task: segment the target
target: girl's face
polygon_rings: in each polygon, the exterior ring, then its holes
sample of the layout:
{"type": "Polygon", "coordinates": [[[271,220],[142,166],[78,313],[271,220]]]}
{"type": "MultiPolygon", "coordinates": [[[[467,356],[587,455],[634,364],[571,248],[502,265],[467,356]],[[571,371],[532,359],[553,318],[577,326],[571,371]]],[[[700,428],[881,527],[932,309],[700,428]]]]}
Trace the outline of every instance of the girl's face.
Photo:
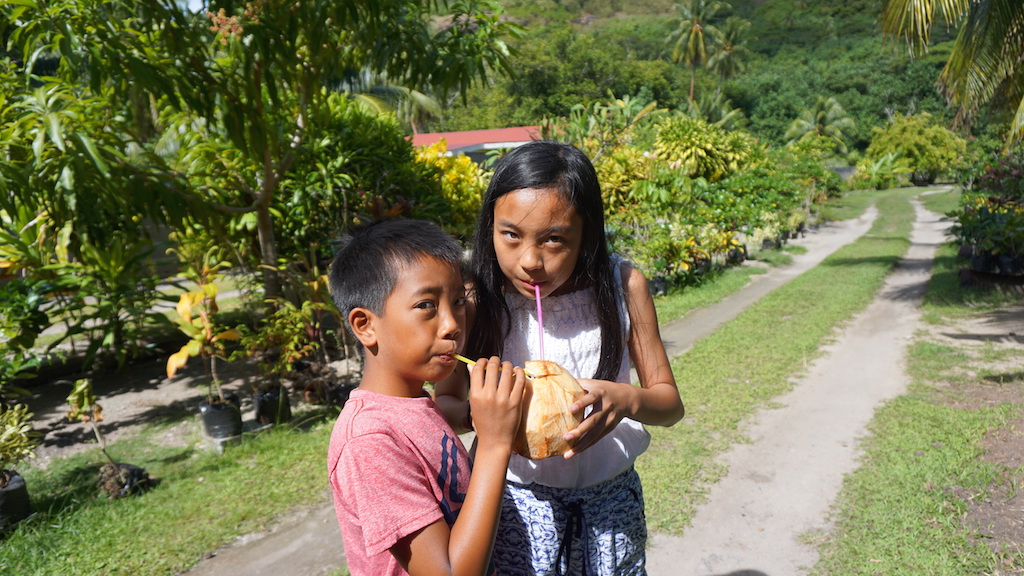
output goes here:
{"type": "Polygon", "coordinates": [[[535,296],[535,286],[540,285],[541,297],[571,292],[576,288],[572,279],[582,241],[583,223],[575,208],[554,188],[519,189],[505,194],[496,201],[494,211],[493,243],[499,265],[507,280],[506,287],[531,298],[535,296]]]}

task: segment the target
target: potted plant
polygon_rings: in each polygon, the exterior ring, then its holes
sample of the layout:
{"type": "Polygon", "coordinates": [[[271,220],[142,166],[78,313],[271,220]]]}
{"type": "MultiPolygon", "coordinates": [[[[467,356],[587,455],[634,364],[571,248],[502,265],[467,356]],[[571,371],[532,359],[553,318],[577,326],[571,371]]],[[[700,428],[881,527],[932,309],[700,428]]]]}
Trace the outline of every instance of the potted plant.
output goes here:
{"type": "Polygon", "coordinates": [[[78,420],[90,424],[103,455],[107,458],[107,462],[100,467],[98,485],[110,498],[119,498],[140,493],[152,487],[155,483],[144,468],[115,461],[107,451],[105,440],[97,424],[104,420],[102,408],[97,402],[93,391],[91,379],[83,378],[76,381],[72,390],[67,399],[70,409],[67,414],[69,420],[78,420]]]}
{"type": "Polygon", "coordinates": [[[25,480],[14,468],[22,460],[35,456],[34,451],[40,440],[37,433],[32,430],[31,419],[33,414],[29,412],[27,406],[22,404],[10,404],[0,400],[0,534],[6,533],[18,522],[28,517],[33,511],[25,480]]]}
{"type": "Polygon", "coordinates": [[[284,380],[294,375],[299,366],[298,362],[316,349],[319,343],[310,340],[306,327],[310,311],[308,301],[301,308],[282,298],[277,301],[277,309],[265,319],[258,329],[241,337],[242,353],[259,359],[259,365],[264,378],[254,381],[252,390],[256,422],[265,425],[285,422],[291,419],[290,399],[284,380]]]}
{"type": "MultiPolygon", "coordinates": [[[[28,391],[11,385],[12,380],[32,376],[26,372],[37,363],[37,358],[26,355],[12,340],[0,340],[9,352],[0,355],[0,534],[7,532],[18,522],[29,516],[33,510],[24,478],[15,470],[15,466],[24,459],[34,457],[41,435],[33,430],[31,422],[33,416],[26,405],[10,402],[11,398],[27,395],[28,391]]],[[[8,333],[5,329],[0,335],[6,338],[8,333]]]]}
{"type": "Polygon", "coordinates": [[[242,431],[240,405],[236,396],[224,394],[217,369],[217,358],[226,359],[225,342],[239,339],[239,332],[235,329],[220,330],[214,325],[213,316],[216,312],[217,283],[201,284],[200,289],[182,294],[176,307],[178,327],[189,339],[180,349],[168,358],[166,366],[167,375],[170,379],[193,357],[199,357],[202,361],[207,380],[207,399],[199,407],[204,433],[213,439],[224,439],[240,435],[242,431]]]}

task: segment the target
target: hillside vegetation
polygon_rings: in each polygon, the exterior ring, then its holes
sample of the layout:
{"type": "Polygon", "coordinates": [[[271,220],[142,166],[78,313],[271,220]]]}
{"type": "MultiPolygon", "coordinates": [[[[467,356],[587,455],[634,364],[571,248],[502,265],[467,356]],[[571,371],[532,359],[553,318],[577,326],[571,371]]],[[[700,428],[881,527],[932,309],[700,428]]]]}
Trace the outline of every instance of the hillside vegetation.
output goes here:
{"type": "MultiPolygon", "coordinates": [[[[737,108],[746,119],[746,129],[768,144],[784,144],[788,125],[819,98],[835,98],[855,124],[848,134],[850,150],[863,152],[871,142],[872,128],[883,125],[894,113],[928,112],[947,123],[949,119],[945,104],[934,86],[952,41],[952,31],[938,30],[928,57],[911,60],[901,44],[883,39],[876,22],[881,3],[865,0],[837,3],[820,0],[733,1],[727,3],[708,21],[721,29],[731,17],[750,22],[741,39],[747,50],[739,59],[741,68],[722,83],[717,105],[737,108]]],[[[495,80],[490,86],[474,89],[453,102],[445,117],[425,126],[437,130],[477,129],[541,123],[546,118],[567,117],[573,105],[624,96],[657,101],[662,108],[686,110],[691,69],[672,61],[672,45],[665,40],[679,24],[677,3],[667,0],[639,3],[610,0],[577,1],[511,0],[503,3],[510,16],[523,28],[522,36],[509,44],[518,54],[513,60],[514,77],[495,80]]],[[[704,67],[695,69],[695,102],[710,102],[719,90],[719,75],[704,67]]],[[[999,118],[983,118],[972,127],[973,135],[988,135],[992,141],[999,131],[990,126],[999,118]]]]}

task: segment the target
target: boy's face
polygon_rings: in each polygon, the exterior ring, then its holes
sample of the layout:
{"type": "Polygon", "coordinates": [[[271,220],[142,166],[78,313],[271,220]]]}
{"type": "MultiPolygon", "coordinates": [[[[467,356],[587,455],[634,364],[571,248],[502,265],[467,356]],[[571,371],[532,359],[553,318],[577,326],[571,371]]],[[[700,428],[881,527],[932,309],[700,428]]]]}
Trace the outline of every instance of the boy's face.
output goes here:
{"type": "Polygon", "coordinates": [[[459,270],[447,263],[431,257],[423,257],[399,269],[394,289],[385,302],[383,314],[374,318],[379,357],[392,374],[410,384],[418,386],[425,381],[439,381],[450,375],[456,363],[453,355],[461,350],[464,340],[463,330],[466,320],[466,290],[459,270]]]}

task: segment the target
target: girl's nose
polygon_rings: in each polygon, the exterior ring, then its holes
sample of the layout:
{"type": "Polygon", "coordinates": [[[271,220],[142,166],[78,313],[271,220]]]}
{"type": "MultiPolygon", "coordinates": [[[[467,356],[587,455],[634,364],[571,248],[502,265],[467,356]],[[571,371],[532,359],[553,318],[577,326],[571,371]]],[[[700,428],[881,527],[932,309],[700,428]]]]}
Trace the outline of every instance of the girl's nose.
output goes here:
{"type": "Polygon", "coordinates": [[[543,268],[543,259],[541,254],[541,250],[537,247],[526,247],[523,251],[520,257],[520,266],[525,270],[537,270],[543,268]]]}

